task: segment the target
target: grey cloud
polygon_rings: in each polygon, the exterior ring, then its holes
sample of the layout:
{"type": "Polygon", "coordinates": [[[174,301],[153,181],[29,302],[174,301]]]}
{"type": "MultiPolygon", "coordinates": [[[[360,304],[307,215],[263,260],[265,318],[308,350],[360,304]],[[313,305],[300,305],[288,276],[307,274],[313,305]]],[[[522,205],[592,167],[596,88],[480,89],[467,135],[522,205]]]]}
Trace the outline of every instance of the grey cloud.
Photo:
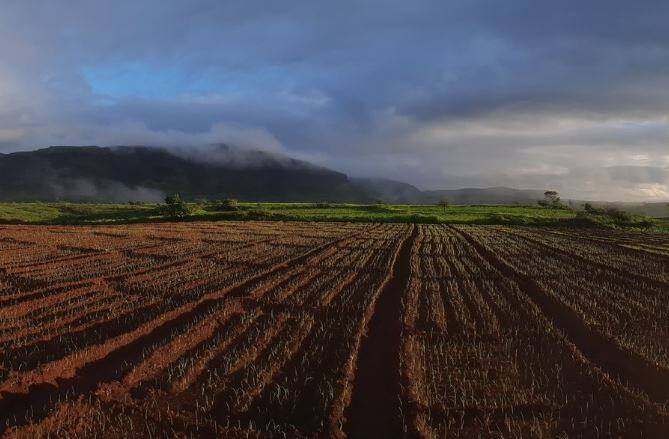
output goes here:
{"type": "Polygon", "coordinates": [[[0,13],[0,150],[7,151],[56,144],[146,144],[174,146],[232,143],[290,154],[357,175],[399,178],[426,188],[508,184],[520,187],[554,187],[572,193],[586,192],[605,198],[663,198],[661,171],[642,171],[636,167],[663,168],[669,161],[669,2],[657,0],[638,2],[611,0],[540,2],[530,0],[372,1],[294,1],[278,2],[193,0],[188,2],[158,0],[103,2],[71,0],[66,7],[48,0],[7,0],[0,13]],[[82,68],[109,68],[131,62],[142,62],[157,74],[177,69],[184,84],[212,81],[208,90],[192,93],[178,91],[161,97],[103,95],[82,77],[82,68]],[[622,171],[633,160],[634,171],[622,171]]]}
{"type": "Polygon", "coordinates": [[[669,167],[637,166],[616,166],[612,167],[606,168],[611,178],[626,183],[639,184],[637,183],[646,184],[664,184],[669,185],[669,167]]]}

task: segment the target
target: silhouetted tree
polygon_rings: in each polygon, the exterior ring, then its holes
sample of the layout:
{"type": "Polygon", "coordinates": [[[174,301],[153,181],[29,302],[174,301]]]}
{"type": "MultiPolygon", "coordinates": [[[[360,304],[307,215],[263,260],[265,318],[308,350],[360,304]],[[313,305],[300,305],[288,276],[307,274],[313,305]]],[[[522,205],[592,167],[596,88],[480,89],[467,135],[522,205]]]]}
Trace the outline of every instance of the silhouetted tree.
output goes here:
{"type": "Polygon", "coordinates": [[[227,199],[220,200],[215,203],[215,206],[216,210],[223,211],[234,211],[239,210],[239,201],[236,199],[231,198],[227,198],[227,199]]]}
{"type": "Polygon", "coordinates": [[[545,207],[555,208],[559,208],[563,207],[558,192],[554,191],[545,191],[544,194],[544,199],[539,201],[538,204],[545,207]]]}
{"type": "Polygon", "coordinates": [[[174,217],[184,217],[192,213],[192,209],[186,202],[182,200],[179,194],[174,194],[165,198],[165,202],[164,213],[169,216],[174,217]]]}

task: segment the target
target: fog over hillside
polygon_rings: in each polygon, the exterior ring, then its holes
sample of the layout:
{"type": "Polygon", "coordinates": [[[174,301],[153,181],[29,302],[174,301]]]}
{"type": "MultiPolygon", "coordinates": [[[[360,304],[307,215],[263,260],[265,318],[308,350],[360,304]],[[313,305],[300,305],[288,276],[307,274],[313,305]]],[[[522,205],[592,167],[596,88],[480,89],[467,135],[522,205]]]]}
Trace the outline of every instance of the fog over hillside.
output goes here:
{"type": "Polygon", "coordinates": [[[378,202],[420,204],[433,204],[446,199],[456,204],[534,203],[543,196],[541,191],[522,191],[506,188],[470,189],[435,191],[423,191],[407,183],[392,180],[349,178],[345,174],[272,152],[233,147],[228,145],[213,145],[205,147],[148,147],[144,146],[84,147],[51,147],[29,152],[0,154],[0,201],[88,201],[121,202],[134,201],[161,202],[167,194],[179,193],[187,199],[205,198],[214,199],[233,197],[248,201],[303,201],[378,202]]]}
{"type": "MultiPolygon", "coordinates": [[[[422,204],[435,204],[445,200],[452,204],[468,205],[485,204],[518,204],[531,205],[544,198],[544,190],[501,187],[422,190],[408,183],[390,179],[352,178],[345,174],[277,153],[219,144],[202,147],[148,147],[144,146],[82,147],[61,146],[0,155],[0,201],[59,201],[124,203],[129,201],[162,202],[167,195],[178,193],[188,200],[234,198],[246,201],[323,202],[422,204]]],[[[630,212],[657,217],[669,217],[669,203],[602,202],[597,200],[587,200],[599,206],[614,206],[630,212]]],[[[582,209],[586,201],[563,198],[573,209],[582,209]]]]}
{"type": "Polygon", "coordinates": [[[34,151],[0,155],[0,199],[8,201],[53,200],[122,202],[131,201],[161,201],[168,194],[179,193],[190,199],[201,197],[216,198],[232,197],[255,201],[305,201],[352,198],[346,175],[283,156],[262,151],[234,148],[223,144],[204,148],[168,148],[133,146],[97,147],[52,147],[34,151]]]}

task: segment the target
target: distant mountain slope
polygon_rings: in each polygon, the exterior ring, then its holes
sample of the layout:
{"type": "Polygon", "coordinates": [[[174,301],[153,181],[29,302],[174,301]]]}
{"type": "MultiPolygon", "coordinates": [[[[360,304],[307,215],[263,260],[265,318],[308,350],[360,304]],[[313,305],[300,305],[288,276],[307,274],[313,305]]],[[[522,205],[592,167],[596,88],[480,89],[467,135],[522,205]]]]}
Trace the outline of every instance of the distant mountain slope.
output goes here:
{"type": "Polygon", "coordinates": [[[356,178],[351,180],[351,186],[355,189],[354,192],[363,198],[370,201],[381,201],[389,203],[402,204],[421,204],[425,202],[425,198],[424,193],[417,188],[407,183],[383,179],[368,179],[356,178]]]}
{"type": "Polygon", "coordinates": [[[188,198],[206,197],[220,198],[229,197],[262,201],[303,201],[336,200],[354,196],[346,175],[296,160],[259,151],[242,151],[223,146],[208,150],[169,150],[145,147],[53,147],[34,151],[0,155],[0,200],[55,200],[126,201],[131,200],[158,201],[166,194],[177,192],[188,198]]]}
{"type": "Polygon", "coordinates": [[[164,148],[137,146],[100,147],[51,147],[34,151],[0,154],[0,201],[96,201],[100,202],[161,201],[168,194],[179,193],[186,199],[206,198],[210,199],[233,198],[249,201],[317,202],[321,201],[367,203],[381,201],[390,203],[431,204],[445,198],[454,204],[489,204],[534,203],[543,197],[542,191],[528,191],[505,188],[465,189],[424,192],[409,184],[391,180],[369,179],[349,179],[345,174],[280,155],[257,150],[241,149],[223,145],[206,148],[164,148]]]}
{"type": "Polygon", "coordinates": [[[512,204],[516,203],[523,204],[534,204],[539,200],[544,199],[544,191],[538,190],[527,190],[515,189],[504,187],[493,187],[489,188],[467,188],[452,190],[423,191],[425,203],[436,203],[443,199],[447,200],[453,204],[512,204]]]}

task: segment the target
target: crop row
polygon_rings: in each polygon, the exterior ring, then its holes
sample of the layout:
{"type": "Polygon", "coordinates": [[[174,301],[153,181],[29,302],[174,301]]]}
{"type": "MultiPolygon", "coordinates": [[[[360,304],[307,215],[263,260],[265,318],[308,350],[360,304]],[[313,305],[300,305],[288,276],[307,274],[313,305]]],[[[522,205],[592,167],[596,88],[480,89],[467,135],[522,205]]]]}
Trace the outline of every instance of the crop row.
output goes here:
{"type": "MultiPolygon", "coordinates": [[[[102,270],[100,276],[67,282],[53,272],[54,286],[22,292],[14,306],[5,309],[0,329],[6,337],[2,349],[0,410],[3,424],[17,426],[10,433],[29,435],[53,421],[51,416],[74,405],[83,396],[91,405],[108,409],[102,418],[159,407],[158,417],[169,407],[183,432],[201,428],[231,428],[233,422],[258,431],[291,430],[295,418],[308,409],[316,419],[301,426],[307,431],[334,431],[340,427],[354,357],[366,320],[406,226],[354,226],[325,229],[323,235],[311,231],[306,244],[301,236],[258,232],[246,242],[239,242],[234,251],[219,239],[202,232],[197,245],[207,251],[177,257],[151,258],[151,263],[128,271],[102,270]],[[316,387],[304,394],[287,394],[285,390],[302,391],[298,384],[316,377],[316,387]],[[284,416],[268,418],[264,408],[273,403],[284,416]],[[366,233],[376,245],[356,237],[366,233]]],[[[106,262],[118,259],[139,260],[144,256],[109,250],[106,262]]],[[[86,238],[125,239],[125,235],[96,231],[86,238]]],[[[179,237],[172,239],[161,229],[162,244],[174,249],[179,237]]],[[[83,274],[92,269],[83,257],[86,262],[80,269],[83,274]]],[[[64,259],[63,264],[75,267],[75,260],[64,259]]],[[[150,238],[154,242],[159,235],[154,229],[150,238]]]]}
{"type": "Polygon", "coordinates": [[[669,364],[669,309],[666,304],[668,276],[663,237],[614,233],[608,236],[592,231],[544,230],[510,227],[280,223],[240,222],[136,225],[120,227],[50,227],[0,226],[0,431],[11,437],[171,436],[194,437],[340,437],[361,432],[360,422],[398,424],[396,433],[424,437],[663,437],[669,430],[665,373],[669,364]]]}
{"type": "MultiPolygon", "coordinates": [[[[408,429],[419,435],[429,437],[470,437],[480,435],[507,437],[545,437],[572,436],[605,437],[642,434],[653,436],[666,429],[667,419],[657,408],[597,371],[597,367],[554,327],[543,311],[534,304],[521,280],[508,273],[503,273],[467,241],[459,231],[440,226],[423,227],[414,247],[411,280],[404,311],[403,372],[406,383],[405,412],[410,414],[408,429]]],[[[488,246],[496,243],[495,252],[510,245],[489,228],[464,228],[488,246]]]]}
{"type": "MultiPolygon", "coordinates": [[[[658,255],[650,255],[645,259],[629,257],[626,265],[613,255],[608,259],[605,254],[580,249],[576,244],[571,252],[562,251],[549,240],[524,239],[507,232],[500,233],[493,229],[478,229],[474,234],[475,238],[520,272],[532,278],[548,294],[569,307],[592,330],[612,339],[622,347],[665,369],[669,368],[669,307],[665,306],[669,285],[664,280],[641,276],[634,268],[638,260],[645,260],[651,267],[658,255]]],[[[658,269],[657,276],[661,277],[663,272],[658,269]]]]}

